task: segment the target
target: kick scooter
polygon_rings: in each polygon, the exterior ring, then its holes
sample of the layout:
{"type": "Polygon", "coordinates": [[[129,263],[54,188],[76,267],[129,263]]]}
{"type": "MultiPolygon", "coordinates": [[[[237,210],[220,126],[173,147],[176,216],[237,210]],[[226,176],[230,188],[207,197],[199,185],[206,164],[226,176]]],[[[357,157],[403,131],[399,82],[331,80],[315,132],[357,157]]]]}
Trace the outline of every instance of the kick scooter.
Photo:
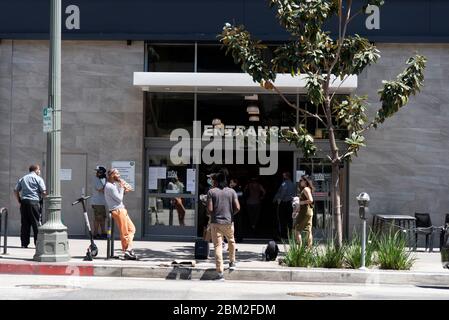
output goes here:
{"type": "Polygon", "coordinates": [[[90,245],[87,249],[86,255],[83,260],[86,261],[92,261],[94,256],[95,257],[96,257],[98,253],[98,249],[94,242],[92,233],[88,217],[86,206],[86,200],[90,198],[90,196],[83,196],[72,203],[72,206],[77,204],[81,202],[82,203],[84,219],[89,232],[90,240],[90,245]]]}

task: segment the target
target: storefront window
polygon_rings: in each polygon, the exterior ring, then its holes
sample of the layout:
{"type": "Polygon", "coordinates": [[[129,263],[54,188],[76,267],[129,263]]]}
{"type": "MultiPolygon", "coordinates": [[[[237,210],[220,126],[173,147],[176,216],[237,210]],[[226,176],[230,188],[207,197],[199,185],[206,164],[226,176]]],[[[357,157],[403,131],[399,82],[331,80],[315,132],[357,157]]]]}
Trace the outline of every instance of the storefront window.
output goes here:
{"type": "Polygon", "coordinates": [[[191,134],[194,116],[194,94],[168,93],[146,93],[146,104],[145,109],[146,121],[145,128],[147,137],[169,137],[173,129],[182,128],[188,130],[191,134]]]}
{"type": "Polygon", "coordinates": [[[170,226],[191,227],[195,227],[195,199],[178,197],[168,198],[159,197],[150,195],[148,204],[149,224],[151,226],[170,226]]]}
{"type": "MultiPolygon", "coordinates": [[[[202,125],[212,125],[213,120],[218,118],[224,126],[228,125],[233,126],[296,126],[296,110],[289,106],[277,95],[264,94],[262,95],[257,95],[257,100],[248,100],[249,94],[245,100],[245,95],[241,94],[198,94],[197,98],[198,118],[202,123],[202,125]],[[256,107],[256,119],[250,112],[249,107],[256,107]]],[[[296,95],[287,95],[286,97],[291,103],[296,104],[296,95]]]]}
{"type": "Polygon", "coordinates": [[[198,44],[197,72],[216,72],[237,73],[242,71],[239,65],[235,63],[233,59],[231,54],[226,54],[226,48],[224,48],[220,45],[212,45],[198,44]]]}
{"type": "Polygon", "coordinates": [[[332,181],[332,170],[330,162],[322,159],[298,159],[298,165],[299,171],[297,175],[301,175],[306,174],[310,176],[313,182],[315,189],[313,194],[314,200],[314,210],[313,225],[316,229],[320,229],[321,237],[333,228],[331,191],[332,181]]]}
{"type": "Polygon", "coordinates": [[[147,48],[148,52],[148,71],[153,72],[194,72],[195,50],[194,44],[178,45],[171,45],[149,44],[147,48]]]}
{"type": "Polygon", "coordinates": [[[149,193],[154,193],[170,195],[191,195],[196,193],[195,187],[196,172],[194,164],[173,164],[171,161],[170,156],[163,156],[149,155],[149,161],[148,184],[149,193]]]}
{"type": "Polygon", "coordinates": [[[149,226],[166,226],[195,227],[196,197],[196,169],[195,165],[189,164],[176,164],[172,163],[170,156],[156,155],[149,154],[148,181],[148,220],[149,226]]]}

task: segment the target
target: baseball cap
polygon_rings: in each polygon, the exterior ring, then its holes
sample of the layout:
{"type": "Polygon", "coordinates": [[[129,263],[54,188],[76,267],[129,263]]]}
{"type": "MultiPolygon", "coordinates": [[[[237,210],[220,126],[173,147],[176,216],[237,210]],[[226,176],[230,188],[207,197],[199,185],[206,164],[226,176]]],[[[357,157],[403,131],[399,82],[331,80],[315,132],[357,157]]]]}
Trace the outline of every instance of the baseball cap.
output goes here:
{"type": "Polygon", "coordinates": [[[96,166],[95,171],[99,172],[106,173],[107,169],[102,166],[96,166]]]}

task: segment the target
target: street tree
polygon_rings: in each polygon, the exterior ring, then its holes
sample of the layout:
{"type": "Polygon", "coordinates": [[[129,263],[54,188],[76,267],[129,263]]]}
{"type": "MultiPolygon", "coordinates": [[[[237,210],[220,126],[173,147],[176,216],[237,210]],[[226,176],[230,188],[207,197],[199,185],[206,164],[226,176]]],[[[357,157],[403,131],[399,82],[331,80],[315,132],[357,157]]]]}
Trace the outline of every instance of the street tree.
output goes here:
{"type": "MultiPolygon", "coordinates": [[[[269,0],[269,5],[277,9],[277,17],[281,25],[290,35],[289,41],[276,47],[273,52],[273,58],[267,62],[263,54],[267,47],[260,41],[254,40],[243,25],[225,24],[222,32],[218,37],[226,49],[226,54],[231,54],[237,64],[258,83],[266,89],[278,93],[288,105],[298,110],[302,115],[315,118],[326,127],[330,149],[328,157],[332,167],[332,208],[336,232],[335,237],[337,247],[342,245],[342,230],[341,193],[339,182],[340,171],[345,161],[350,161],[365,144],[365,133],[371,129],[375,129],[387,119],[391,117],[407,104],[411,95],[415,95],[423,85],[426,57],[417,54],[406,61],[406,68],[393,80],[382,82],[382,87],[378,92],[380,101],[376,115],[370,120],[367,113],[368,105],[368,96],[349,96],[342,99],[338,97],[332,85],[337,78],[342,84],[352,75],[360,75],[364,69],[377,62],[380,57],[380,51],[369,40],[358,35],[348,35],[348,26],[356,16],[366,13],[370,6],[383,6],[384,0],[365,0],[357,1],[359,7],[351,0],[269,0]],[[290,102],[275,84],[276,77],[279,73],[305,77],[308,100],[316,107],[317,112],[312,112],[290,102]],[[336,130],[346,130],[345,148],[341,151],[337,144],[336,130]],[[338,23],[338,35],[333,35],[325,28],[333,22],[338,23]]],[[[280,137],[286,141],[295,144],[307,158],[316,154],[317,148],[313,137],[302,125],[297,128],[280,132],[280,137]]]]}

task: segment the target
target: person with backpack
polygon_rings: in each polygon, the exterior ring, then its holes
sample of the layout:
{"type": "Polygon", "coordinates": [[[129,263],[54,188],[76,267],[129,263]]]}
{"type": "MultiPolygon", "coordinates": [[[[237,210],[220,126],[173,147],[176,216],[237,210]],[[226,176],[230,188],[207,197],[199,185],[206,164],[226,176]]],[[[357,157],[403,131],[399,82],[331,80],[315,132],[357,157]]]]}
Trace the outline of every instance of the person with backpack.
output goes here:
{"type": "Polygon", "coordinates": [[[95,170],[96,174],[92,182],[93,190],[93,194],[91,200],[91,204],[94,214],[94,227],[93,231],[95,239],[106,239],[107,237],[106,229],[105,225],[106,217],[106,205],[104,193],[104,188],[106,184],[106,168],[101,166],[97,166],[95,170]]]}
{"type": "Polygon", "coordinates": [[[216,265],[216,270],[218,274],[216,280],[224,280],[224,269],[222,248],[223,238],[224,236],[228,242],[229,262],[229,269],[233,271],[236,267],[235,254],[235,243],[234,232],[233,215],[239,212],[240,206],[236,192],[231,188],[228,187],[225,173],[221,170],[215,175],[216,187],[209,190],[207,194],[207,210],[211,217],[210,220],[212,240],[214,245],[216,265]]]}

